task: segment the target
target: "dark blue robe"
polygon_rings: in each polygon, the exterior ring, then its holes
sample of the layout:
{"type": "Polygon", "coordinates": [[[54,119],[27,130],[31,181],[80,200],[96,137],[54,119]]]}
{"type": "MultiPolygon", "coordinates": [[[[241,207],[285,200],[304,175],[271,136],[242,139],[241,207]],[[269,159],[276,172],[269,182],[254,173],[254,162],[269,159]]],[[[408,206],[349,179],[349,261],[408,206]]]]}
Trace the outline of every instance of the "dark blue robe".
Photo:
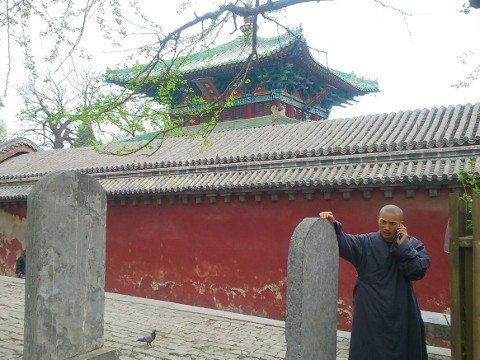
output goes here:
{"type": "Polygon", "coordinates": [[[426,346],[424,325],[411,281],[422,279],[430,265],[428,254],[422,242],[410,235],[399,247],[396,242],[392,243],[386,242],[379,232],[355,235],[343,233],[341,223],[335,221],[334,225],[337,236],[340,256],[354,265],[358,274],[353,297],[354,301],[353,320],[350,345],[349,360],[428,360],[426,346]]]}

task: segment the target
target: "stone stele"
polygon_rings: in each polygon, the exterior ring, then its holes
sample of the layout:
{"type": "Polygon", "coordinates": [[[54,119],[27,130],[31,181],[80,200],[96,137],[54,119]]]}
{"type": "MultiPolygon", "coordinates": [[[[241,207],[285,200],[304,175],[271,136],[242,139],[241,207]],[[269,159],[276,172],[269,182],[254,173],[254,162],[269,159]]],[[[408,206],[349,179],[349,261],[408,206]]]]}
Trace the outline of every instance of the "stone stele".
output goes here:
{"type": "Polygon", "coordinates": [[[24,330],[24,360],[48,359],[53,360],[76,358],[87,359],[115,359],[116,353],[103,348],[104,310],[106,207],[106,193],[97,180],[88,175],[72,171],[62,171],[43,176],[33,187],[28,197],[26,246],[28,257],[26,269],[25,313],[24,330]]]}
{"type": "Polygon", "coordinates": [[[288,256],[287,281],[287,311],[286,326],[287,360],[336,360],[338,277],[338,264],[339,260],[337,239],[333,226],[326,219],[312,218],[305,218],[296,228],[291,239],[288,256]]]}

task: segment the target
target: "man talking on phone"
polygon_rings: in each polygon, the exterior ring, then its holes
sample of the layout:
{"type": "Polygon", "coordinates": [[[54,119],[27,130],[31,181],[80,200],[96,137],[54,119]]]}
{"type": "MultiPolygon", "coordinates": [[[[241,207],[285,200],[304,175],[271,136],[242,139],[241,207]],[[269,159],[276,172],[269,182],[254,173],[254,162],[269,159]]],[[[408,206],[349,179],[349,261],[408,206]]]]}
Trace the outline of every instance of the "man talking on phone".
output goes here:
{"type": "Polygon", "coordinates": [[[340,222],[336,220],[332,212],[328,211],[319,212],[320,218],[327,219],[334,227],[337,237],[340,257],[348,261],[356,268],[358,275],[353,293],[354,305],[352,328],[349,355],[349,360],[428,360],[426,345],[424,325],[411,281],[423,279],[430,264],[424,244],[419,240],[409,235],[406,227],[403,223],[403,211],[396,205],[385,205],[379,212],[378,221],[379,231],[354,235],[345,233],[340,222]]]}

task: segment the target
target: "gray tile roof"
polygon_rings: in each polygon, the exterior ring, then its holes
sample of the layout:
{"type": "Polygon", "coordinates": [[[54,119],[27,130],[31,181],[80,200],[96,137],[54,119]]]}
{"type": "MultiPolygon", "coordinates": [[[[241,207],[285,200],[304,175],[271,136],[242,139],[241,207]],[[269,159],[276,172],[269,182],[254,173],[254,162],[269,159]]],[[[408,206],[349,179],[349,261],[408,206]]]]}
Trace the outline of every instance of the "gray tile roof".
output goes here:
{"type": "Polygon", "coordinates": [[[480,103],[471,104],[342,119],[221,131],[210,133],[208,146],[188,137],[168,137],[156,152],[143,150],[131,155],[119,156],[96,152],[90,148],[51,150],[22,155],[0,164],[0,200],[26,198],[32,183],[45,173],[58,170],[78,170],[96,176],[110,195],[254,191],[263,190],[325,187],[348,187],[416,184],[423,182],[434,184],[455,182],[459,170],[465,167],[470,159],[477,159],[477,168],[480,164],[480,103]]]}
{"type": "Polygon", "coordinates": [[[36,145],[36,144],[29,140],[25,138],[14,138],[2,143],[0,143],[0,152],[1,154],[5,153],[9,151],[13,148],[17,147],[21,145],[24,145],[29,147],[36,151],[42,150],[36,145]]]}
{"type": "Polygon", "coordinates": [[[142,178],[129,178],[101,180],[104,187],[112,194],[128,194],[185,192],[189,193],[214,191],[218,192],[260,190],[269,190],[291,188],[328,187],[373,184],[385,185],[389,184],[425,181],[430,182],[448,180],[452,180],[459,170],[464,167],[469,158],[454,158],[456,159],[418,160],[386,161],[371,163],[335,164],[324,164],[313,161],[294,164],[287,168],[279,167],[265,168],[259,167],[248,170],[213,171],[207,172],[197,171],[184,174],[166,174],[162,176],[142,178]]]}

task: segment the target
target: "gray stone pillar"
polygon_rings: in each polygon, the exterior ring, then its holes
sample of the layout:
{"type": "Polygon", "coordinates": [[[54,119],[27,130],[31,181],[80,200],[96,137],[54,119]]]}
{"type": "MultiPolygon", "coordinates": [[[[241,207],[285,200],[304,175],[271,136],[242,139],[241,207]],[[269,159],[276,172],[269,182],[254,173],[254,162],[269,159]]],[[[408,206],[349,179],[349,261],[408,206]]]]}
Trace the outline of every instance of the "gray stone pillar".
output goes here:
{"type": "Polygon", "coordinates": [[[104,311],[105,255],[106,209],[106,194],[99,182],[90,176],[72,171],[65,171],[50,174],[43,177],[34,185],[28,197],[26,248],[27,252],[24,336],[23,360],[47,359],[51,360],[71,358],[88,353],[96,353],[103,345],[104,311]]]}
{"type": "Polygon", "coordinates": [[[287,313],[286,324],[287,360],[336,360],[337,324],[338,272],[338,245],[333,227],[326,219],[312,218],[305,218],[295,229],[289,247],[287,277],[287,313]]]}

